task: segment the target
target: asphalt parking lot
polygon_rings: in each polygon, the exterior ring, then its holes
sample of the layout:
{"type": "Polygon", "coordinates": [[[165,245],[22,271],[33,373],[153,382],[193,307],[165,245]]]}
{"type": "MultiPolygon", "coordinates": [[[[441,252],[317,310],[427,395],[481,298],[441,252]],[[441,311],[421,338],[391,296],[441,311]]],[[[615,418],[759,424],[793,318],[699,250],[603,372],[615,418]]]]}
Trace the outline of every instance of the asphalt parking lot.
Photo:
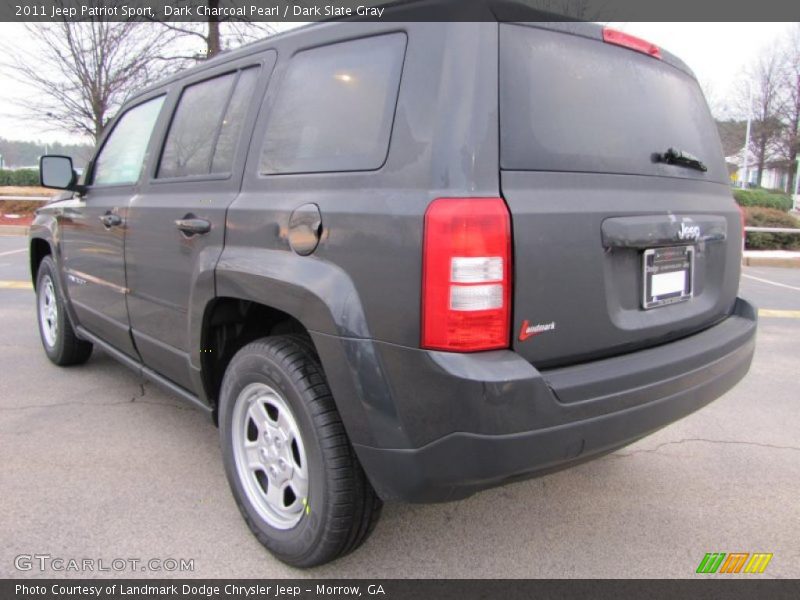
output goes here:
{"type": "Polygon", "coordinates": [[[0,532],[0,577],[89,576],[93,573],[17,571],[15,556],[38,554],[80,559],[194,559],[194,572],[123,573],[128,576],[259,577],[691,577],[706,552],[766,552],[775,554],[763,576],[800,578],[800,269],[745,268],[740,294],[756,303],[762,311],[755,361],[749,375],[734,390],[701,411],[623,450],[571,470],[485,492],[458,503],[425,506],[387,505],[376,532],[361,550],[331,565],[302,573],[275,561],[250,534],[229,493],[218,449],[217,430],[203,415],[134,374],[97,349],[87,365],[68,369],[53,367],[40,348],[31,288],[22,282],[29,281],[24,237],[0,237],[0,532]]]}

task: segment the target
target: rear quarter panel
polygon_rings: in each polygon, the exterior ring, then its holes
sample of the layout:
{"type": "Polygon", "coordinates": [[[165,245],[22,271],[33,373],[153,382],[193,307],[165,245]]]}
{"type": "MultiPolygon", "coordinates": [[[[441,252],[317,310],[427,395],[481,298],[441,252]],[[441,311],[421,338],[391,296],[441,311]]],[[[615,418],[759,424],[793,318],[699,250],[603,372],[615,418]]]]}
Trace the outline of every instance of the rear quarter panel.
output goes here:
{"type": "MultiPolygon", "coordinates": [[[[311,272],[348,281],[344,284],[319,285],[327,290],[322,297],[335,321],[327,323],[312,318],[299,319],[311,329],[328,334],[373,338],[410,346],[419,345],[422,222],[429,201],[440,195],[497,196],[499,188],[497,145],[497,24],[487,23],[391,23],[383,24],[339,24],[317,27],[306,35],[290,38],[277,48],[278,60],[253,136],[241,196],[229,207],[226,240],[218,275],[220,291],[225,287],[227,266],[237,261],[239,272],[271,268],[252,260],[241,263],[248,252],[285,266],[282,275],[286,282],[307,280],[311,272]],[[377,171],[272,175],[260,176],[257,169],[270,110],[293,55],[304,49],[366,36],[401,31],[407,36],[406,52],[387,160],[377,171]],[[294,255],[288,244],[288,223],[292,210],[306,203],[318,204],[322,217],[323,231],[319,246],[310,257],[294,255]],[[334,308],[342,302],[353,302],[362,306],[364,323],[353,323],[351,312],[334,308]],[[354,297],[333,296],[345,290],[354,297]]],[[[299,301],[288,312],[294,316],[313,314],[299,301]]],[[[260,291],[264,302],[270,305],[270,284],[266,280],[260,291]]],[[[310,83],[308,93],[315,93],[310,83]]]]}

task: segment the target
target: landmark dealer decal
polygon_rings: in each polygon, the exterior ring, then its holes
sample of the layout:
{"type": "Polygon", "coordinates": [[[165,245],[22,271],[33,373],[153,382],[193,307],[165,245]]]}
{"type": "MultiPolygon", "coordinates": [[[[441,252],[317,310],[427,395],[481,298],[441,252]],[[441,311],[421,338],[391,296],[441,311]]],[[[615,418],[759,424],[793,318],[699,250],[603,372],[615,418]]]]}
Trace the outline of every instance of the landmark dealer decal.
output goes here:
{"type": "Polygon", "coordinates": [[[553,321],[548,323],[543,323],[531,325],[528,320],[523,321],[519,335],[519,341],[525,341],[532,337],[546,332],[555,330],[557,324],[553,321]]]}

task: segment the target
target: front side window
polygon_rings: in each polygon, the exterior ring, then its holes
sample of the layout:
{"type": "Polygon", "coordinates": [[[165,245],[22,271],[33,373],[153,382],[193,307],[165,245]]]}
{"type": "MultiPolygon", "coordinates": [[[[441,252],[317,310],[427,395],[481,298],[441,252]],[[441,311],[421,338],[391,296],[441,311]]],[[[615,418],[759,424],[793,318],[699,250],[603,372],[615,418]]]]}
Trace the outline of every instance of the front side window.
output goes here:
{"type": "Polygon", "coordinates": [[[261,174],[369,170],[380,168],[386,158],[398,92],[406,42],[405,34],[398,33],[333,44],[300,52],[291,61],[268,122],[260,164],[261,174]]]}
{"type": "Polygon", "coordinates": [[[239,73],[234,72],[189,86],[183,91],[166,139],[158,171],[157,178],[191,177],[230,172],[234,153],[244,119],[256,84],[258,69],[250,68],[239,73]]]}
{"type": "Polygon", "coordinates": [[[144,159],[153,130],[164,100],[162,96],[136,106],[128,111],[120,118],[106,141],[95,162],[93,184],[98,185],[131,185],[137,182],[141,173],[144,159]]]}

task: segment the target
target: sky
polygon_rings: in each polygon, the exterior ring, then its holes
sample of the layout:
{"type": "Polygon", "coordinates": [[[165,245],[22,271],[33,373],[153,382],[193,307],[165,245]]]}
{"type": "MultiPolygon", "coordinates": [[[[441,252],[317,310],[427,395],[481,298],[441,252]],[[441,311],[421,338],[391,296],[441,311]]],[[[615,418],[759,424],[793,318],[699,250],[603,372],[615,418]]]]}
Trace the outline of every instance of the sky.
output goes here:
{"type": "MultiPolygon", "coordinates": [[[[796,24],[788,23],[656,23],[632,22],[610,24],[616,28],[653,42],[681,58],[694,72],[706,90],[715,109],[728,116],[733,116],[735,96],[744,85],[746,68],[763,49],[777,42],[796,24]]],[[[20,119],[20,109],[13,103],[28,96],[33,92],[9,78],[8,70],[0,67],[0,136],[8,139],[52,141],[76,143],[88,140],[55,129],[46,123],[20,119]]],[[[0,23],[0,40],[24,50],[35,52],[35,45],[21,23],[0,23]]]]}
{"type": "Polygon", "coordinates": [[[662,47],[682,59],[694,72],[716,110],[734,117],[736,94],[746,86],[746,69],[760,53],[783,38],[797,23],[649,23],[638,22],[634,23],[614,23],[614,27],[643,38],[662,47]]]}

